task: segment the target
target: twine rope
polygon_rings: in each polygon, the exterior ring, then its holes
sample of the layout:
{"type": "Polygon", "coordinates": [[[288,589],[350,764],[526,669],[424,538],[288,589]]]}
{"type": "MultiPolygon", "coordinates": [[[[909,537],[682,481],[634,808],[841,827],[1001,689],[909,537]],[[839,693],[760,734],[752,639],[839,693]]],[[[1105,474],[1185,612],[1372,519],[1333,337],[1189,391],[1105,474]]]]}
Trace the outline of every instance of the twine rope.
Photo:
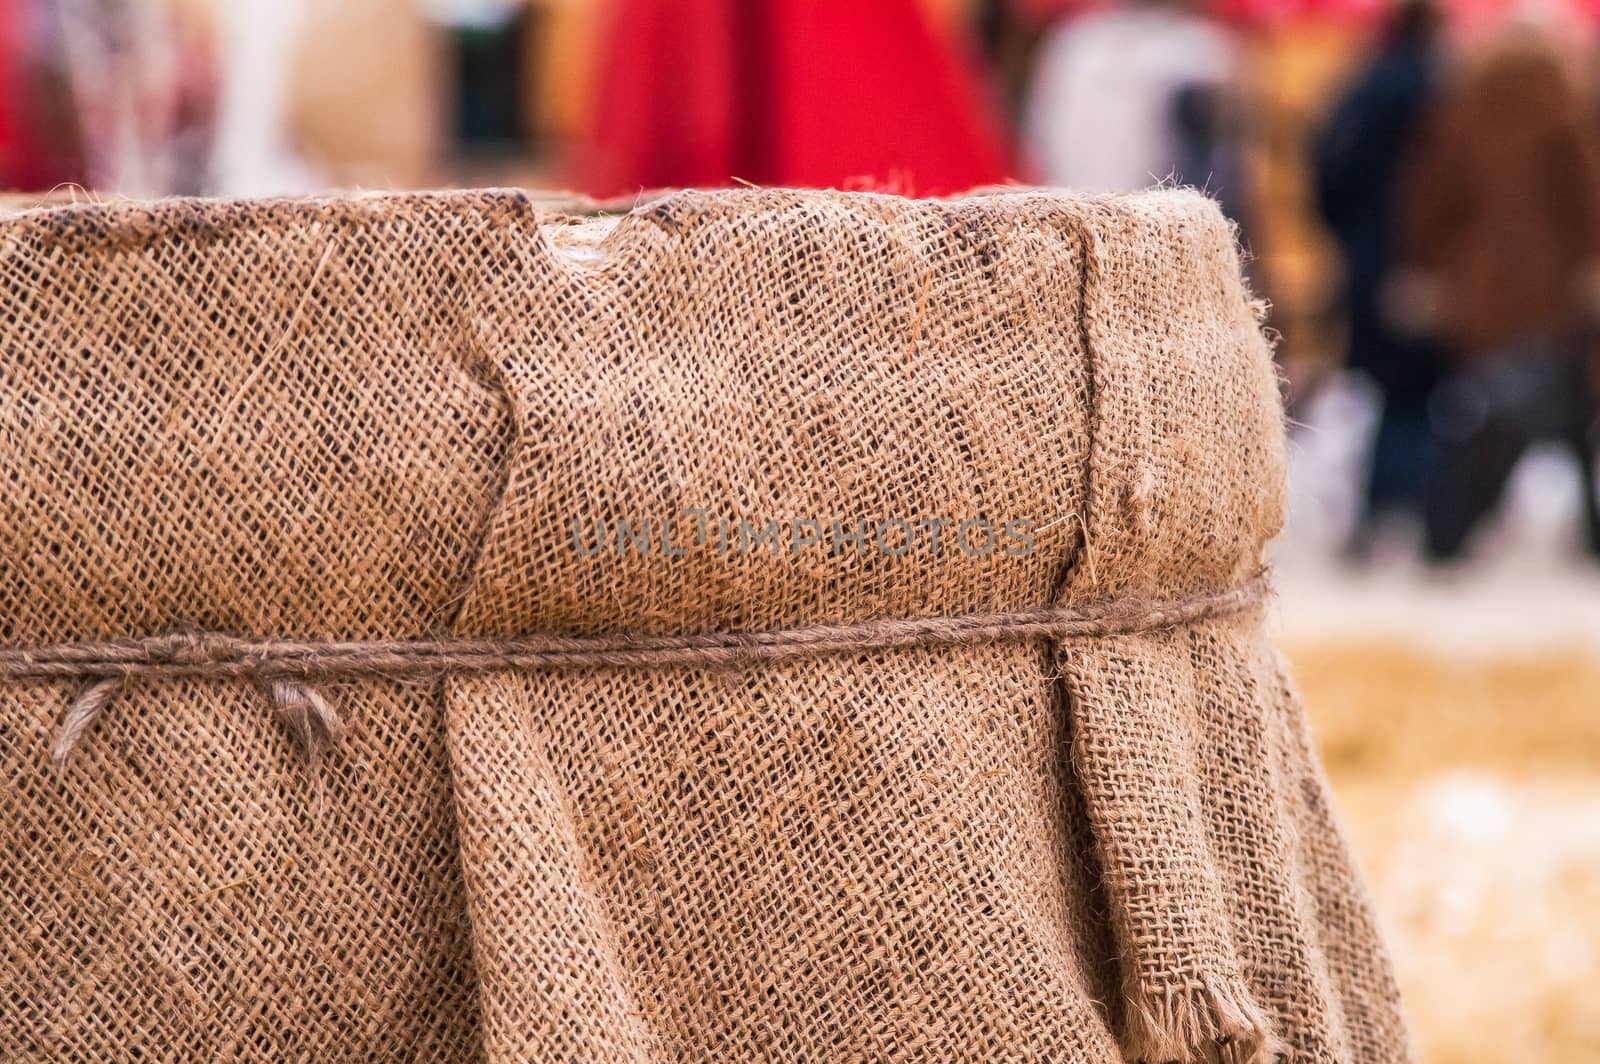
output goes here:
{"type": "Polygon", "coordinates": [[[314,762],[322,747],[336,744],[342,731],[336,712],[308,685],[335,680],[432,678],[448,673],[483,673],[503,670],[681,666],[735,668],[802,657],[923,646],[957,646],[1042,639],[1066,640],[1148,632],[1240,612],[1265,601],[1271,587],[1265,570],[1232,589],[1168,601],[1149,602],[1118,600],[1083,606],[1038,607],[995,613],[923,618],[888,619],[767,631],[669,635],[618,634],[589,636],[546,634],[498,638],[463,637],[412,640],[300,641],[239,637],[212,632],[177,632],[130,639],[76,642],[26,648],[0,647],[0,681],[75,679],[83,683],[60,728],[51,754],[64,765],[92,725],[129,681],[156,678],[246,679],[256,682],[301,739],[314,762]]]}
{"type": "Polygon", "coordinates": [[[768,631],[670,635],[629,634],[582,636],[543,634],[515,637],[333,642],[243,638],[209,632],[179,632],[132,639],[78,642],[28,648],[0,648],[0,680],[172,677],[307,681],[431,676],[447,672],[481,673],[500,670],[670,666],[734,667],[805,656],[917,646],[943,646],[1037,639],[1068,639],[1138,633],[1242,611],[1264,600],[1269,586],[1264,572],[1233,589],[1172,601],[1148,603],[1117,601],[1085,606],[1029,608],[1015,611],[943,617],[879,620],[768,631]]]}

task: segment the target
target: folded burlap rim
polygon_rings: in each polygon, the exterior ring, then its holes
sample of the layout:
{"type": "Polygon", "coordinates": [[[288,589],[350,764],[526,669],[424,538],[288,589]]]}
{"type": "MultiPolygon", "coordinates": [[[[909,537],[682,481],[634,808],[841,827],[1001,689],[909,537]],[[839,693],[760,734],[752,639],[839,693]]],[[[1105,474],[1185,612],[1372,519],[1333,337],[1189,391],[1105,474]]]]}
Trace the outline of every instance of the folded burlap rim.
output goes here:
{"type": "Polygon", "coordinates": [[[1265,568],[1234,588],[1167,601],[1115,600],[1080,606],[1041,606],[1012,611],[925,618],[891,618],[755,632],[719,632],[683,635],[613,634],[586,636],[547,634],[492,638],[458,637],[412,640],[300,641],[241,637],[213,632],[174,632],[136,638],[0,648],[0,681],[77,679],[84,683],[65,716],[51,753],[56,763],[66,765],[78,743],[128,681],[150,678],[248,679],[259,683],[315,761],[321,747],[338,741],[344,729],[336,711],[308,684],[349,679],[427,679],[447,673],[479,673],[511,669],[629,668],[675,666],[734,668],[800,657],[912,647],[1091,638],[1158,630],[1239,612],[1263,602],[1270,593],[1270,576],[1265,568]]]}

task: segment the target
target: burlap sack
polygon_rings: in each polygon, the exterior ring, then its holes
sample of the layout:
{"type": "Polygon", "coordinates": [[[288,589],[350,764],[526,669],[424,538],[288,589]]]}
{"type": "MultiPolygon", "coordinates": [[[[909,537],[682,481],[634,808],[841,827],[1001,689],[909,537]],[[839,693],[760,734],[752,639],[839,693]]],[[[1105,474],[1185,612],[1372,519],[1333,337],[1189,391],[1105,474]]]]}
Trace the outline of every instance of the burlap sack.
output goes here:
{"type": "Polygon", "coordinates": [[[1281,522],[1283,451],[1274,376],[1222,217],[1195,194],[1086,201],[1021,190],[941,203],[824,192],[672,193],[616,219],[582,219],[516,192],[391,195],[290,202],[85,205],[20,212],[0,222],[0,779],[0,1057],[7,1060],[978,1061],[1398,1061],[1409,1057],[1394,988],[1296,705],[1262,633],[1261,550],[1281,522]]]}

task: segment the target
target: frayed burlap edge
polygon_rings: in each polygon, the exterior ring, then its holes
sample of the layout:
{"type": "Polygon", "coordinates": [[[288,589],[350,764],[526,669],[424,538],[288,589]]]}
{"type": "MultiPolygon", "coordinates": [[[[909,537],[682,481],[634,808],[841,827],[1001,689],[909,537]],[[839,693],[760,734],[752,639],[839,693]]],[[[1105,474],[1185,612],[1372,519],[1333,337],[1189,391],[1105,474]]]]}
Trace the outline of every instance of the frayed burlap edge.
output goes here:
{"type": "Polygon", "coordinates": [[[1126,992],[1123,1042],[1124,1054],[1140,1064],[1252,1064],[1273,1060],[1279,1047],[1266,1015],[1250,998],[1236,995],[1221,981],[1202,977],[1196,985],[1171,987],[1161,994],[1133,991],[1126,992]]]}

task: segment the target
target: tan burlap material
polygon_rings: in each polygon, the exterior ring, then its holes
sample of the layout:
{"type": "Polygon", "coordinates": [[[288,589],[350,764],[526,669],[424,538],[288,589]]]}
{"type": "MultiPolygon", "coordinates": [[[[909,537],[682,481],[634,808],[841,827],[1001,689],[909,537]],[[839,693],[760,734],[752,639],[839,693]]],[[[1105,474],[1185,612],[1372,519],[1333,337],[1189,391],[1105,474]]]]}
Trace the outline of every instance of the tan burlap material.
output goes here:
{"type": "Polygon", "coordinates": [[[1197,194],[1085,200],[1016,189],[940,203],[828,192],[753,191],[665,194],[616,219],[515,192],[379,195],[289,202],[80,205],[11,212],[0,232],[0,1060],[892,1061],[1401,1061],[1409,1057],[1394,987],[1294,697],[1262,632],[1261,551],[1282,520],[1284,454],[1275,377],[1224,219],[1197,194]]]}

